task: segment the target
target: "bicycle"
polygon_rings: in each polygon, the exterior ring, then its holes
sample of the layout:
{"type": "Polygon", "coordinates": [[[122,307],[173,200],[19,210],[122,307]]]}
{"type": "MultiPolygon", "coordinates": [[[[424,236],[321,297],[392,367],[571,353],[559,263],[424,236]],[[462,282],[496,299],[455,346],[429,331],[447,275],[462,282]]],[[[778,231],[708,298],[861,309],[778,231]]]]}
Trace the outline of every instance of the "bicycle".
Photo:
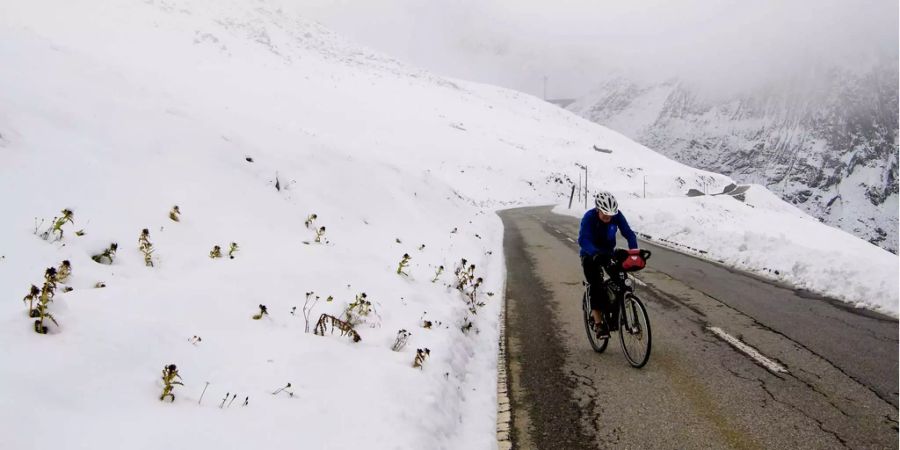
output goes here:
{"type": "MultiPolygon", "coordinates": [[[[608,275],[599,287],[607,290],[612,301],[603,311],[602,318],[606,323],[610,332],[618,331],[623,351],[628,362],[635,368],[641,368],[648,362],[651,348],[651,331],[649,317],[643,303],[634,293],[634,281],[627,273],[641,269],[622,269],[623,262],[630,256],[626,250],[618,249],[614,252],[611,265],[619,266],[611,275],[608,267],[604,269],[608,275]]],[[[590,298],[591,285],[584,280],[585,289],[582,302],[586,330],[591,347],[598,353],[604,353],[610,337],[598,338],[591,313],[590,298]]],[[[651,252],[647,250],[640,250],[639,257],[645,261],[650,258],[651,252]]]]}

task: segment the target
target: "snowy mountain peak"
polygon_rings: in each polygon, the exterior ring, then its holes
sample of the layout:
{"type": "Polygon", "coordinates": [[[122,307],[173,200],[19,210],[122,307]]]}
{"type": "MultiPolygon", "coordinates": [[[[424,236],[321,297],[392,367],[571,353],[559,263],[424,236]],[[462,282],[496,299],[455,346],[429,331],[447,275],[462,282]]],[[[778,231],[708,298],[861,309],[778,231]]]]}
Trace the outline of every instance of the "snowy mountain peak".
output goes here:
{"type": "Polygon", "coordinates": [[[897,67],[895,62],[856,70],[833,68],[723,99],[703,97],[703,90],[676,79],[656,84],[643,84],[620,77],[610,80],[593,93],[568,106],[571,111],[630,136],[642,143],[686,164],[729,175],[739,181],[760,183],[827,224],[843,229],[893,252],[897,253],[898,191],[897,137],[898,93],[897,67]]]}

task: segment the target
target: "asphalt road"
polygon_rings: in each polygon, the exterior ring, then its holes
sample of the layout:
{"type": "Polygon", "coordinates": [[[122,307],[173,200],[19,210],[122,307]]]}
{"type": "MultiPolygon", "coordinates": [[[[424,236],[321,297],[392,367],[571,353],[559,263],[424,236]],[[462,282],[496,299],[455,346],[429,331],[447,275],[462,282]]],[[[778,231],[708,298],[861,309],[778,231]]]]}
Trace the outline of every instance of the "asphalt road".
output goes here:
{"type": "Polygon", "coordinates": [[[648,365],[636,370],[626,362],[615,333],[605,354],[594,353],[586,338],[581,313],[582,273],[577,254],[577,219],[552,214],[549,207],[513,209],[499,213],[505,225],[504,247],[507,266],[507,345],[513,416],[513,441],[516,449],[687,448],[898,448],[898,320],[847,307],[839,302],[805,295],[733,270],[642,242],[642,247],[654,251],[647,268],[636,275],[641,282],[636,291],[649,309],[654,344],[648,365]],[[786,372],[772,371],[709,330],[718,327],[784,367],[786,372]]]}

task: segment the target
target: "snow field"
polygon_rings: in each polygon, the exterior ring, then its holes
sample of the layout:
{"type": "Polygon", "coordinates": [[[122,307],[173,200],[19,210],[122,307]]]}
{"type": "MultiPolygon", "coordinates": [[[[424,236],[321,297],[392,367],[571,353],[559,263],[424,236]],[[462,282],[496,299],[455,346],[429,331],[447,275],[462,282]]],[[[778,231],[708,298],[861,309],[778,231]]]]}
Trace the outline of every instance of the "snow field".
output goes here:
{"type": "MultiPolygon", "coordinates": [[[[672,162],[620,135],[521,93],[437,77],[353,45],[303,18],[296,4],[274,0],[257,2],[182,0],[121,2],[38,0],[0,5],[0,58],[9,69],[0,75],[0,207],[5,213],[0,232],[0,341],[7,353],[0,367],[0,384],[16,388],[0,399],[0,448],[324,448],[421,449],[492,448],[495,444],[498,322],[505,280],[501,222],[493,211],[504,207],[556,203],[568,198],[577,163],[588,165],[592,182],[631,197],[641,192],[643,174],[653,174],[650,197],[673,198],[690,188],[722,189],[731,180],[672,162]],[[45,271],[65,259],[72,261],[71,293],[58,292],[50,309],[61,324],[46,336],[35,335],[20,299],[45,271]],[[363,291],[378,313],[356,328],[363,339],[358,344],[337,332],[323,337],[304,332],[303,299],[310,290],[321,298],[310,316],[310,328],[321,313],[338,315],[363,291]],[[471,316],[461,295],[448,286],[459,258],[467,258],[485,280],[478,298],[486,304],[471,316]],[[47,243],[33,235],[34,218],[50,219],[65,207],[75,212],[61,242],[47,243]],[[159,402],[161,369],[175,363],[186,385],[175,387],[176,402],[159,402]],[[155,268],[145,267],[136,240],[145,227],[155,248],[155,268]],[[114,241],[120,245],[114,264],[102,266],[90,259],[114,241]],[[314,212],[328,242],[317,245],[303,221],[314,212]],[[235,259],[209,259],[214,244],[226,251],[230,241],[240,244],[235,259]],[[413,332],[403,352],[389,350],[400,328],[413,332]],[[422,371],[411,367],[417,347],[432,350],[422,371]],[[406,278],[395,273],[404,252],[412,256],[406,278]],[[226,392],[240,396],[228,409],[217,408],[226,392]],[[270,394],[290,381],[294,397],[270,394]],[[180,223],[167,218],[173,204],[181,208],[180,223]],[[267,306],[270,315],[252,321],[260,303],[267,306]],[[446,267],[438,283],[430,283],[438,264],[446,267]],[[614,149],[613,155],[593,152],[592,145],[614,149]],[[459,330],[468,316],[474,324],[470,333],[459,330]],[[420,326],[423,319],[441,323],[428,331],[420,326]]],[[[653,234],[655,226],[648,210],[638,229],[653,234]]]]}

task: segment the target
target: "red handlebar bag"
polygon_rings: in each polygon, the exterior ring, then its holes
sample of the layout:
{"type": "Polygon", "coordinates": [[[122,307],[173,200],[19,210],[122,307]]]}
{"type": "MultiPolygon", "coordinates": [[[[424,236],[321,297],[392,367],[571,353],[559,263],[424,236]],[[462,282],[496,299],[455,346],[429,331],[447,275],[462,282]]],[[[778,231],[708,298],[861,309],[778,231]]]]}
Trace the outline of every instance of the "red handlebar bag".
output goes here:
{"type": "Polygon", "coordinates": [[[628,250],[628,254],[622,262],[621,264],[622,270],[627,272],[640,270],[644,268],[646,264],[646,260],[644,256],[640,253],[640,250],[636,249],[631,249],[633,250],[628,250]]]}

